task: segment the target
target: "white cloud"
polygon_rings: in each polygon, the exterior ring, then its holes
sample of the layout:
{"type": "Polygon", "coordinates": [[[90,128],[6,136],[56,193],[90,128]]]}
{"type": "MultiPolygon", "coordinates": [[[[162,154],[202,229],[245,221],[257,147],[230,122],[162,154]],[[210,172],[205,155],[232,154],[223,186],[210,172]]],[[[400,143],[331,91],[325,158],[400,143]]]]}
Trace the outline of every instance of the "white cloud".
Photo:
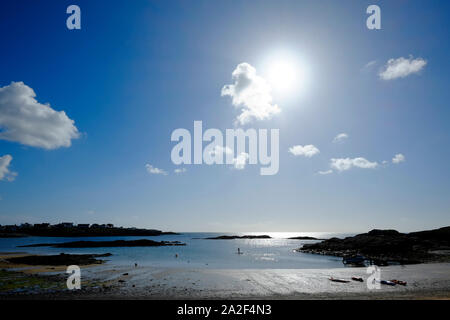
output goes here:
{"type": "Polygon", "coordinates": [[[273,115],[278,114],[281,110],[276,104],[272,104],[271,86],[269,84],[265,79],[257,75],[255,68],[249,64],[244,62],[239,64],[233,72],[232,74],[233,84],[226,85],[222,88],[221,93],[222,96],[228,96],[232,97],[232,103],[236,108],[241,109],[241,114],[237,117],[236,121],[242,125],[248,123],[253,119],[260,120],[270,119],[273,115]]]}
{"type": "Polygon", "coordinates": [[[146,164],[145,166],[148,172],[148,173],[152,174],[156,174],[167,175],[167,172],[165,170],[154,167],[150,164],[146,164]]]}
{"type": "Polygon", "coordinates": [[[378,61],[374,60],[369,62],[361,69],[364,71],[372,69],[372,68],[377,62],[378,61]]]}
{"type": "Polygon", "coordinates": [[[56,111],[47,104],[41,104],[35,99],[36,95],[33,89],[29,87],[22,82],[11,82],[11,84],[0,88],[0,139],[16,142],[30,146],[48,149],[55,149],[61,147],[67,147],[71,146],[71,140],[79,137],[78,129],[74,125],[74,121],[67,117],[65,111],[56,111]]]}
{"type": "Polygon", "coordinates": [[[224,147],[220,145],[215,145],[217,146],[214,146],[213,150],[210,151],[210,155],[213,157],[219,157],[225,154],[226,155],[231,154],[234,152],[228,147],[224,147]]]}
{"type": "Polygon", "coordinates": [[[17,175],[17,173],[9,170],[9,166],[12,160],[13,159],[11,155],[7,154],[8,155],[1,156],[0,159],[0,181],[2,180],[13,181],[17,175]]]}
{"type": "Polygon", "coordinates": [[[178,168],[173,171],[178,174],[184,173],[188,170],[185,168],[178,168]]]}
{"type": "Polygon", "coordinates": [[[237,157],[233,159],[234,167],[236,169],[241,170],[245,168],[247,161],[249,158],[249,154],[244,152],[241,152],[237,157]]]}
{"type": "Polygon", "coordinates": [[[319,153],[320,153],[319,149],[317,148],[313,145],[307,145],[303,146],[299,145],[297,145],[290,148],[289,147],[289,152],[295,156],[300,156],[311,157],[319,153]]]}
{"type": "Polygon", "coordinates": [[[323,175],[327,175],[333,173],[333,171],[332,170],[329,170],[325,171],[319,171],[318,174],[323,175]]]}
{"type": "Polygon", "coordinates": [[[342,133],[338,134],[338,135],[334,137],[333,142],[336,143],[341,142],[349,137],[350,136],[346,133],[342,133]]]}
{"type": "Polygon", "coordinates": [[[335,169],[339,171],[345,171],[350,169],[353,167],[357,167],[367,169],[377,168],[378,164],[377,162],[371,162],[366,159],[362,157],[352,158],[337,158],[339,159],[332,158],[331,161],[330,166],[335,169]]]}
{"type": "Polygon", "coordinates": [[[384,80],[390,80],[398,78],[404,78],[412,74],[420,72],[426,65],[427,61],[421,58],[414,59],[411,55],[409,58],[400,57],[396,59],[389,59],[383,70],[379,74],[380,78],[384,80]]]}
{"type": "Polygon", "coordinates": [[[393,157],[392,162],[392,163],[397,164],[398,164],[405,161],[406,160],[404,155],[402,154],[397,154],[393,157]]]}

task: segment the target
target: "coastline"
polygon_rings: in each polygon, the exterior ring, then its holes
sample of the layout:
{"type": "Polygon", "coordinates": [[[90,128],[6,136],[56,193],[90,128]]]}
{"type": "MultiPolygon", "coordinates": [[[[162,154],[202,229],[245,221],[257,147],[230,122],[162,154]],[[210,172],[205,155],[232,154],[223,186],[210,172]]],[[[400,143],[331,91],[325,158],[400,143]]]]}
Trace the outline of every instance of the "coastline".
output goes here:
{"type": "Polygon", "coordinates": [[[11,265],[6,268],[4,264],[0,265],[3,270],[17,272],[27,277],[37,277],[42,280],[48,279],[61,285],[58,290],[20,290],[8,293],[0,292],[0,300],[15,299],[83,299],[93,300],[116,299],[168,299],[172,300],[185,299],[275,299],[279,300],[292,299],[450,299],[450,263],[429,263],[401,266],[380,267],[382,279],[400,279],[408,282],[407,286],[390,286],[382,285],[380,289],[368,289],[365,281],[368,276],[365,268],[313,269],[214,269],[151,267],[118,266],[108,263],[100,265],[82,266],[82,290],[70,291],[64,288],[67,277],[64,267],[11,265]],[[327,279],[332,277],[349,279],[353,276],[362,277],[364,282],[335,283],[327,279]]]}

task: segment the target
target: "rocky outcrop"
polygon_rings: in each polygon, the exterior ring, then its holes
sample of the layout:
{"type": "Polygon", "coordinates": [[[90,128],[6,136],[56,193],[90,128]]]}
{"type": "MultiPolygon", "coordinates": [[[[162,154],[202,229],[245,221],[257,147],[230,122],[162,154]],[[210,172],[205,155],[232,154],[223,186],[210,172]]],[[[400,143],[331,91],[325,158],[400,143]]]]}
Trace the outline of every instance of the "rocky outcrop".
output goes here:
{"type": "Polygon", "coordinates": [[[0,238],[17,238],[26,237],[29,235],[17,233],[0,233],[0,238]]]}
{"type": "Polygon", "coordinates": [[[15,257],[4,259],[10,263],[18,264],[31,265],[46,265],[50,266],[73,265],[83,265],[100,264],[104,262],[104,260],[95,259],[101,257],[107,257],[112,255],[110,253],[102,254],[66,254],[62,253],[58,255],[32,255],[19,257],[15,257]]]}
{"type": "Polygon", "coordinates": [[[81,226],[65,226],[61,224],[56,225],[40,224],[31,225],[27,224],[24,226],[0,226],[0,236],[5,237],[11,237],[18,234],[22,236],[33,236],[56,237],[81,237],[88,236],[92,237],[111,236],[150,236],[171,235],[175,235],[178,233],[170,232],[165,232],[158,230],[152,229],[125,228],[112,226],[108,227],[104,225],[95,225],[97,224],[89,225],[88,224],[81,226]]]}
{"type": "Polygon", "coordinates": [[[67,248],[89,248],[112,247],[146,247],[169,246],[183,246],[187,244],[176,241],[161,241],[161,242],[145,239],[141,239],[139,240],[126,240],[104,241],[79,241],[60,243],[49,243],[35,244],[19,246],[20,247],[44,247],[67,248]]]}
{"type": "Polygon", "coordinates": [[[287,239],[294,240],[322,240],[324,239],[320,239],[313,237],[304,236],[301,236],[297,237],[291,237],[287,239]]]}
{"type": "Polygon", "coordinates": [[[374,260],[387,264],[391,262],[396,262],[404,264],[438,261],[446,261],[450,260],[449,255],[437,254],[432,252],[437,251],[444,252],[450,248],[450,227],[445,227],[440,229],[426,231],[407,233],[401,233],[395,230],[373,230],[367,233],[341,239],[337,238],[332,238],[319,243],[303,245],[298,251],[308,253],[331,255],[343,257],[348,257],[356,255],[363,255],[369,260],[374,260]]]}
{"type": "Polygon", "coordinates": [[[203,239],[214,240],[223,240],[242,239],[271,239],[271,237],[267,235],[251,235],[237,236],[233,236],[221,235],[223,236],[211,237],[205,238],[203,239]]]}

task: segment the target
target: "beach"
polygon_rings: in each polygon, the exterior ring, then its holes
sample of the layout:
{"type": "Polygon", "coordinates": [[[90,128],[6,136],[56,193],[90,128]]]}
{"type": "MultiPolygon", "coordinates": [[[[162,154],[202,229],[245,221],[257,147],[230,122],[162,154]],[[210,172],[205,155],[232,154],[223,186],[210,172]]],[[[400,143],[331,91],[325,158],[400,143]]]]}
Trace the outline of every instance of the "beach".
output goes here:
{"type": "Polygon", "coordinates": [[[191,233],[142,238],[134,237],[108,237],[103,239],[83,237],[61,238],[35,237],[0,239],[0,299],[224,299],[450,299],[450,262],[448,258],[447,242],[449,227],[436,230],[417,233],[410,236],[390,230],[376,230],[340,240],[335,238],[322,241],[284,233],[276,234],[277,238],[264,235],[225,235],[210,233],[191,233]],[[380,261],[377,287],[373,287],[373,271],[366,267],[370,264],[356,266],[344,263],[343,255],[364,252],[370,261],[380,261]],[[66,284],[69,275],[66,271],[68,265],[80,266],[81,289],[69,290],[66,284]],[[407,285],[383,283],[391,280],[400,280],[407,285]],[[409,263],[420,258],[422,263],[409,263]],[[312,252],[301,252],[300,247],[312,252]]]}
{"type": "Polygon", "coordinates": [[[58,288],[48,289],[12,290],[8,292],[1,292],[0,299],[169,299],[327,299],[450,299],[450,263],[433,263],[402,266],[398,265],[394,266],[380,267],[382,280],[399,279],[407,282],[406,286],[398,285],[394,286],[382,285],[380,289],[368,289],[365,281],[369,275],[366,268],[306,269],[229,269],[179,268],[139,266],[119,266],[106,263],[102,265],[88,266],[81,269],[81,290],[69,290],[64,287],[67,276],[64,269],[46,266],[30,267],[11,265],[7,270],[2,263],[3,270],[25,272],[31,277],[39,277],[59,284],[58,288]],[[330,281],[330,277],[350,280],[352,276],[364,278],[364,282],[351,281],[347,283],[338,283],[330,281]]]}

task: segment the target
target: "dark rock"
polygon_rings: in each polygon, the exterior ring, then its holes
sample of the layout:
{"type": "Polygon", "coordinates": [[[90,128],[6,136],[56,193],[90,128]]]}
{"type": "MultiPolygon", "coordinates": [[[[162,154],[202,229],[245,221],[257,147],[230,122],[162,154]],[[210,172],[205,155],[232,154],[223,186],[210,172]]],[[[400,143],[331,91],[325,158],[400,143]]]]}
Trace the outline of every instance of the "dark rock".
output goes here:
{"type": "Polygon", "coordinates": [[[11,263],[19,264],[32,265],[49,265],[53,266],[68,265],[79,265],[100,264],[105,261],[96,259],[100,257],[107,257],[112,255],[110,253],[102,254],[66,254],[62,253],[59,255],[34,255],[21,257],[17,257],[7,258],[6,260],[11,263]]]}
{"type": "Polygon", "coordinates": [[[65,226],[61,224],[56,225],[42,224],[36,224],[25,227],[4,228],[0,229],[0,237],[34,236],[57,237],[63,237],[104,236],[149,236],[172,235],[177,235],[177,233],[171,232],[164,232],[159,230],[151,229],[126,228],[110,226],[106,227],[103,225],[96,225],[96,224],[84,226],[65,226]]]}
{"type": "Polygon", "coordinates": [[[317,243],[303,245],[298,251],[307,253],[324,254],[345,257],[349,257],[357,255],[364,255],[367,259],[372,261],[379,265],[386,265],[392,262],[406,264],[422,262],[441,261],[445,261],[450,260],[449,255],[437,255],[430,251],[446,248],[450,246],[450,227],[440,228],[442,229],[408,233],[401,233],[395,230],[371,230],[370,232],[342,239],[334,238],[317,243]]]}
{"type": "Polygon", "coordinates": [[[178,241],[161,241],[161,242],[145,239],[141,239],[139,240],[126,240],[104,241],[78,241],[62,243],[49,243],[37,244],[18,246],[21,247],[41,247],[46,246],[58,248],[88,248],[111,247],[144,247],[167,246],[182,246],[186,244],[178,241]]]}
{"type": "Polygon", "coordinates": [[[287,239],[294,240],[322,240],[324,239],[320,239],[313,237],[304,236],[301,236],[297,237],[291,237],[287,239]]]}
{"type": "Polygon", "coordinates": [[[271,239],[271,237],[267,235],[251,235],[237,236],[233,236],[221,235],[223,236],[211,237],[205,238],[203,239],[214,240],[223,240],[242,239],[271,239]]]}
{"type": "Polygon", "coordinates": [[[29,236],[27,234],[15,233],[0,233],[0,238],[18,238],[25,237],[29,236]]]}

